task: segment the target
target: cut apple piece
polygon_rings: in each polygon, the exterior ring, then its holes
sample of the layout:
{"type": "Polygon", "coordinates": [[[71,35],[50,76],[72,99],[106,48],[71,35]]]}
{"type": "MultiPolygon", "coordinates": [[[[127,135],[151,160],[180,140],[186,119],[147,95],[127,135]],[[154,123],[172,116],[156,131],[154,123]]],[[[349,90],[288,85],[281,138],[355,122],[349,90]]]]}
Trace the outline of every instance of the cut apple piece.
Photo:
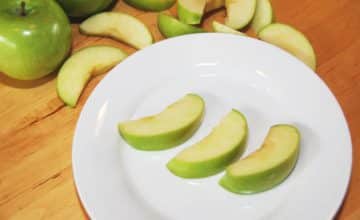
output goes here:
{"type": "Polygon", "coordinates": [[[178,20],[173,17],[163,14],[159,14],[158,19],[158,27],[163,36],[167,38],[183,35],[188,34],[199,33],[201,33],[206,32],[202,29],[188,24],[186,24],[178,20]]]}
{"type": "Polygon", "coordinates": [[[225,0],[207,0],[207,3],[205,8],[205,12],[209,12],[223,7],[225,6],[225,0]]]}
{"type": "Polygon", "coordinates": [[[263,28],[268,25],[272,23],[273,19],[273,11],[272,6],[270,0],[257,0],[257,3],[254,17],[251,24],[252,29],[254,30],[256,34],[263,28]]]}
{"type": "Polygon", "coordinates": [[[221,171],[239,155],[244,152],[247,135],[247,123],[243,114],[235,110],[233,110],[225,116],[221,121],[218,126],[216,126],[210,134],[199,142],[189,147],[182,151],[167,164],[168,169],[173,173],[178,176],[186,178],[195,178],[206,177],[217,173],[221,171]]]}
{"type": "Polygon", "coordinates": [[[202,20],[204,13],[212,11],[222,7],[225,5],[225,0],[179,0],[178,3],[177,10],[178,16],[180,21],[187,24],[200,24],[202,20]]]}
{"type": "Polygon", "coordinates": [[[290,125],[274,125],[270,130],[261,148],[243,159],[241,159],[228,167],[225,176],[220,180],[220,184],[226,189],[232,192],[242,194],[250,194],[265,191],[281,183],[291,172],[296,164],[299,152],[300,135],[297,129],[290,125]]]}
{"type": "Polygon", "coordinates": [[[106,46],[92,46],[78,51],[69,58],[63,65],[59,71],[57,78],[57,91],[60,98],[68,105],[72,107],[75,106],[82,91],[91,76],[103,73],[107,71],[113,67],[125,58],[127,57],[127,54],[120,49],[114,47],[106,46]]]}
{"type": "Polygon", "coordinates": [[[225,3],[226,8],[227,12],[227,16],[225,20],[225,24],[230,27],[237,30],[242,28],[246,26],[252,19],[255,13],[256,5],[256,0],[226,0],[225,3]]]}
{"type": "Polygon", "coordinates": [[[85,20],[80,26],[80,31],[85,34],[97,36],[101,36],[110,37],[115,39],[126,43],[138,49],[141,49],[150,45],[153,43],[153,38],[148,28],[141,21],[134,17],[127,14],[122,13],[118,12],[104,12],[93,16],[85,20]]]}
{"type": "Polygon", "coordinates": [[[260,39],[277,46],[287,51],[301,60],[306,64],[312,69],[315,70],[316,68],[316,56],[313,48],[309,40],[299,31],[292,27],[288,25],[278,23],[274,23],[269,25],[265,27],[260,31],[258,35],[260,39]]]}
{"type": "Polygon", "coordinates": [[[137,120],[126,121],[119,124],[118,128],[121,136],[131,145],[136,148],[142,150],[161,150],[170,148],[180,144],[187,140],[196,131],[200,124],[204,113],[205,105],[204,101],[200,96],[193,94],[188,94],[186,96],[169,106],[159,114],[147,117],[137,120]]]}
{"type": "Polygon", "coordinates": [[[124,0],[126,3],[136,8],[147,11],[160,11],[165,10],[171,7],[176,1],[174,0],[124,0]]]}
{"type": "Polygon", "coordinates": [[[217,32],[222,33],[226,33],[238,35],[243,36],[247,36],[246,34],[233,29],[227,26],[216,21],[213,21],[212,26],[214,31],[217,32]]]}
{"type": "Polygon", "coordinates": [[[178,16],[180,21],[187,24],[197,24],[201,23],[201,21],[207,2],[207,0],[179,0],[178,3],[177,10],[178,16]]]}

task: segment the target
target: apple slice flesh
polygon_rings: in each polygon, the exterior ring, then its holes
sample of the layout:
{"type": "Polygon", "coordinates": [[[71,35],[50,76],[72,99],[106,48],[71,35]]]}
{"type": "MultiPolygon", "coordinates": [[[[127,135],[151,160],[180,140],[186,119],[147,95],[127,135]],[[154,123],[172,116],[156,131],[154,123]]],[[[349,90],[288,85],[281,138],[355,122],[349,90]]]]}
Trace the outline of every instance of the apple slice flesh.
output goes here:
{"type": "Polygon", "coordinates": [[[315,70],[316,68],[316,56],[313,48],[309,40],[299,31],[292,27],[288,25],[278,23],[274,23],[269,25],[265,27],[260,31],[258,35],[260,39],[277,46],[287,51],[304,62],[306,64],[312,69],[315,70]]]}
{"type": "Polygon", "coordinates": [[[247,36],[246,34],[233,29],[227,26],[216,21],[213,21],[212,25],[213,29],[215,32],[224,33],[233,34],[243,36],[247,36]]]}
{"type": "Polygon", "coordinates": [[[207,0],[179,0],[178,3],[177,9],[179,20],[184,23],[189,24],[197,24],[201,23],[202,17],[206,6],[207,0]]]}
{"type": "Polygon", "coordinates": [[[167,38],[183,35],[188,34],[199,33],[201,33],[206,32],[202,29],[188,24],[186,24],[178,20],[173,17],[163,14],[159,14],[158,19],[158,27],[163,36],[167,38]]]}
{"type": "Polygon", "coordinates": [[[299,152],[300,135],[296,127],[289,125],[274,125],[270,130],[261,148],[243,159],[241,159],[228,167],[225,175],[220,181],[220,185],[232,192],[242,194],[248,194],[261,192],[270,189],[284,181],[292,171],[296,163],[299,152]]]}
{"type": "Polygon", "coordinates": [[[138,49],[141,49],[150,45],[153,43],[153,38],[148,28],[141,21],[134,17],[130,15],[124,13],[116,12],[104,12],[93,16],[87,19],[80,25],[80,29],[81,33],[89,35],[110,37],[115,39],[126,43],[138,49]]]}
{"type": "Polygon", "coordinates": [[[92,76],[97,75],[103,73],[107,71],[113,67],[125,58],[127,57],[127,54],[120,49],[114,47],[106,46],[92,46],[81,50],[72,55],[63,65],[59,71],[57,78],[57,91],[59,96],[68,106],[75,107],[75,106],[82,91],[88,81],[92,76]]]}
{"type": "Polygon", "coordinates": [[[242,113],[235,110],[233,110],[225,116],[221,121],[218,126],[216,126],[210,134],[199,142],[189,147],[182,151],[167,164],[168,169],[175,175],[186,178],[195,178],[206,177],[217,173],[225,168],[236,157],[244,152],[248,128],[246,120],[242,113]]]}
{"type": "Polygon", "coordinates": [[[171,7],[176,1],[174,0],[124,0],[126,3],[136,8],[147,11],[160,11],[165,10],[171,7]]]}
{"type": "Polygon", "coordinates": [[[226,8],[227,12],[227,16],[225,20],[225,24],[230,27],[237,30],[242,28],[246,26],[252,19],[255,13],[256,5],[256,0],[226,0],[225,3],[226,8]]]}
{"type": "Polygon", "coordinates": [[[119,124],[118,127],[120,135],[131,145],[135,148],[142,150],[161,150],[171,148],[184,142],[196,131],[200,124],[204,113],[205,104],[202,98],[195,94],[189,94],[169,106],[163,111],[156,115],[150,116],[136,120],[126,121],[119,124]]]}
{"type": "Polygon", "coordinates": [[[272,6],[270,0],[257,0],[257,3],[254,17],[251,24],[252,29],[257,33],[263,28],[268,25],[272,23],[273,19],[273,11],[272,6]]]}

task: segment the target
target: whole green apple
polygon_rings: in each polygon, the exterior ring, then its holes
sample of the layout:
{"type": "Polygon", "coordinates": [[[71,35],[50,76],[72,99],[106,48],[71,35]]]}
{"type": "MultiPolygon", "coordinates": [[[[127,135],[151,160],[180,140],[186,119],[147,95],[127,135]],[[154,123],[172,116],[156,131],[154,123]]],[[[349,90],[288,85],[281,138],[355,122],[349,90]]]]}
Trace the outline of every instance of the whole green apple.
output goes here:
{"type": "Polygon", "coordinates": [[[86,17],[88,16],[104,10],[114,1],[112,0],[57,0],[59,3],[70,17],[78,18],[82,17],[86,17]]]}
{"type": "Polygon", "coordinates": [[[0,7],[0,71],[12,78],[23,80],[28,80],[40,78],[56,70],[62,63],[68,54],[71,46],[71,27],[65,14],[59,5],[53,0],[1,0],[0,7]]]}

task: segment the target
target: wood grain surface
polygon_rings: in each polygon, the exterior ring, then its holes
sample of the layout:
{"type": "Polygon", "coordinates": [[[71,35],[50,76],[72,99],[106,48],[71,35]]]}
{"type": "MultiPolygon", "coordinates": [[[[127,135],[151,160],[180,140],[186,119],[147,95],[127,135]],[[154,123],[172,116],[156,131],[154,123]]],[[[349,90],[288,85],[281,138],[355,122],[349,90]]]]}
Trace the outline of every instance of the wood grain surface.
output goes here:
{"type": "MultiPolygon", "coordinates": [[[[56,73],[37,81],[23,82],[12,80],[2,75],[0,79],[0,219],[84,219],[88,218],[79,201],[72,176],[71,161],[71,146],[75,125],[83,105],[91,92],[104,75],[95,77],[90,81],[83,94],[77,107],[73,109],[66,106],[58,99],[55,88],[56,73]]],[[[326,82],[338,99],[344,111],[351,130],[353,146],[353,168],[350,186],[343,205],[336,218],[347,220],[360,220],[360,60],[360,0],[272,0],[277,21],[293,25],[306,34],[311,41],[318,57],[318,74],[326,82]]],[[[78,33],[78,24],[73,24],[73,52],[88,45],[111,45],[121,48],[130,53],[136,51],[122,43],[109,39],[85,36],[78,33]]],[[[148,26],[157,41],[162,39],[156,25],[157,13],[145,12],[133,8],[119,1],[112,10],[126,12],[139,18],[148,26]]],[[[224,21],[225,10],[219,10],[206,17],[203,26],[210,31],[210,24],[212,20],[224,21]]],[[[169,12],[176,14],[175,6],[169,12]]]]}

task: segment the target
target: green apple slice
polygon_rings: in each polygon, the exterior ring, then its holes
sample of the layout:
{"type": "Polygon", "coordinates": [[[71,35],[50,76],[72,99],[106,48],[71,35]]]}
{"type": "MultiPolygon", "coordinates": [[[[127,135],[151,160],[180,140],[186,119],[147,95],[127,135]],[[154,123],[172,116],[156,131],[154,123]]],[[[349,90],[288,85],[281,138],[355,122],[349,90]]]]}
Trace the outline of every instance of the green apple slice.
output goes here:
{"type": "Polygon", "coordinates": [[[57,78],[57,91],[59,96],[68,106],[75,107],[75,106],[82,91],[91,76],[101,74],[107,71],[113,67],[125,58],[127,57],[127,54],[120,49],[114,47],[106,46],[93,46],[83,49],[79,50],[68,59],[63,65],[59,71],[57,78]]]}
{"type": "Polygon", "coordinates": [[[214,31],[217,32],[222,33],[226,33],[238,35],[243,36],[247,36],[246,34],[233,29],[227,26],[216,21],[213,21],[212,26],[214,31]]]}
{"type": "Polygon", "coordinates": [[[186,178],[195,178],[206,177],[217,173],[221,171],[239,155],[244,152],[248,128],[246,120],[242,113],[241,113],[236,110],[233,110],[227,114],[213,130],[210,134],[199,142],[189,147],[182,151],[167,164],[168,169],[173,173],[178,176],[186,178]]]}
{"type": "Polygon", "coordinates": [[[312,69],[315,70],[316,68],[316,56],[313,48],[310,42],[306,37],[306,36],[299,31],[292,27],[288,25],[278,23],[274,23],[269,25],[265,27],[260,31],[258,35],[260,39],[277,46],[287,51],[301,60],[306,64],[312,69]]]}
{"type": "Polygon", "coordinates": [[[220,185],[232,192],[242,194],[248,194],[260,192],[270,189],[279,184],[286,179],[293,169],[296,163],[298,157],[299,151],[300,135],[298,131],[294,126],[288,125],[274,125],[270,130],[261,148],[243,159],[241,159],[228,167],[225,175],[220,181],[220,185]]]}
{"type": "Polygon", "coordinates": [[[207,0],[207,3],[205,8],[205,12],[209,12],[223,7],[225,6],[225,0],[207,0]]]}
{"type": "Polygon", "coordinates": [[[93,16],[85,20],[80,26],[80,31],[85,34],[97,36],[102,36],[111,37],[115,39],[126,43],[138,49],[141,49],[150,45],[153,43],[153,38],[149,30],[146,25],[136,18],[130,15],[124,13],[116,12],[104,12],[93,16]]]}
{"type": "Polygon", "coordinates": [[[126,3],[136,8],[147,11],[160,11],[165,10],[171,7],[176,1],[177,0],[124,0],[126,3]]]}
{"type": "Polygon", "coordinates": [[[180,21],[187,24],[200,24],[202,20],[203,14],[218,9],[224,6],[225,4],[225,0],[179,0],[178,3],[177,10],[178,16],[180,21]]]}
{"type": "Polygon", "coordinates": [[[183,35],[188,34],[199,33],[201,33],[206,32],[202,29],[188,24],[186,24],[178,20],[173,17],[163,14],[159,14],[158,19],[158,27],[163,36],[167,38],[183,35]]]}
{"type": "Polygon", "coordinates": [[[207,1],[205,0],[180,0],[178,1],[177,10],[178,16],[180,21],[186,24],[197,24],[201,23],[202,18],[207,1]]]}
{"type": "Polygon", "coordinates": [[[257,0],[257,3],[254,17],[251,24],[252,29],[257,33],[264,27],[272,23],[273,19],[273,11],[272,6],[270,0],[257,0]]]}
{"type": "Polygon", "coordinates": [[[173,147],[182,143],[192,136],[199,126],[201,122],[204,112],[205,104],[202,98],[195,94],[189,94],[169,106],[163,111],[156,115],[150,116],[136,120],[127,121],[120,123],[118,127],[120,135],[131,145],[136,148],[142,150],[161,150],[173,147]]]}
{"type": "Polygon", "coordinates": [[[252,19],[255,13],[256,5],[256,0],[226,0],[225,3],[226,8],[227,12],[227,16],[225,22],[226,25],[234,29],[240,29],[246,26],[252,19]]]}

